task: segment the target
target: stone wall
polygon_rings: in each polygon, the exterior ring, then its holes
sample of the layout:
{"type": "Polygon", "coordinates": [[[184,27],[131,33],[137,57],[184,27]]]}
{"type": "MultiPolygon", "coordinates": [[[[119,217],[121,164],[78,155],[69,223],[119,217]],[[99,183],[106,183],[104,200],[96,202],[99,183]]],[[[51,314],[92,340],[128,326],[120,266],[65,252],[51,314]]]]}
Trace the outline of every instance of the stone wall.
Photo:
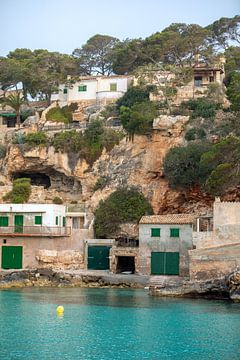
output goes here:
{"type": "Polygon", "coordinates": [[[80,269],[84,267],[84,240],[92,235],[88,229],[74,229],[70,237],[47,237],[27,236],[29,237],[20,236],[14,237],[8,236],[0,238],[0,265],[2,255],[1,246],[23,246],[23,268],[28,269],[35,268],[39,266],[48,267],[55,264],[59,268],[66,268],[80,269]],[[71,268],[70,260],[71,256],[74,261],[71,268]]]}
{"type": "Polygon", "coordinates": [[[236,244],[223,245],[212,247],[189,251],[190,261],[190,279],[193,280],[218,279],[228,275],[229,273],[233,271],[238,267],[240,267],[240,243],[236,244]]]}
{"type": "Polygon", "coordinates": [[[179,263],[180,271],[179,276],[189,276],[189,259],[188,250],[193,249],[192,232],[192,225],[188,224],[183,225],[149,224],[139,224],[139,253],[140,259],[139,266],[139,270],[141,274],[146,274],[146,275],[151,273],[151,252],[179,252],[180,258],[180,265],[179,263]],[[158,239],[157,237],[151,238],[151,228],[161,228],[161,235],[158,239]],[[180,228],[179,237],[170,237],[170,228],[180,228]]]}
{"type": "Polygon", "coordinates": [[[135,273],[138,274],[141,272],[140,269],[141,268],[140,263],[139,249],[138,248],[126,247],[119,247],[113,246],[110,251],[110,271],[114,273],[117,273],[117,264],[118,260],[117,257],[122,256],[126,257],[124,256],[134,257],[135,267],[135,273]]]}

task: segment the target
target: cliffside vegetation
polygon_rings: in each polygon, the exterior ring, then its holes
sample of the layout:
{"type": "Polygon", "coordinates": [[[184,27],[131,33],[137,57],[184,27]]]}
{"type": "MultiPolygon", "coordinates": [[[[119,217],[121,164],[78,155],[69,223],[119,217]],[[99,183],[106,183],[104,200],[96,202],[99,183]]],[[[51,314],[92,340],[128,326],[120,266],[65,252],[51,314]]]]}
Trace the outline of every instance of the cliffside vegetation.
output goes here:
{"type": "Polygon", "coordinates": [[[141,193],[140,193],[135,189],[119,188],[113,193],[104,201],[100,202],[98,207],[95,212],[95,220],[94,224],[95,236],[98,238],[105,238],[115,236],[117,230],[119,230],[119,226],[123,223],[133,222],[137,223],[143,215],[152,214],[152,210],[151,206],[141,193]]]}
{"type": "Polygon", "coordinates": [[[4,202],[5,201],[9,201],[11,203],[25,203],[28,201],[31,194],[31,180],[27,178],[21,178],[13,181],[13,185],[12,190],[3,197],[4,202]]]}
{"type": "Polygon", "coordinates": [[[114,145],[119,143],[123,136],[123,134],[110,129],[104,127],[101,121],[96,120],[91,123],[90,124],[84,134],[75,130],[66,131],[56,134],[51,144],[55,147],[56,151],[60,151],[70,153],[79,154],[79,157],[85,159],[91,165],[101,154],[104,148],[109,152],[114,146],[114,145]]]}
{"type": "Polygon", "coordinates": [[[212,195],[223,195],[232,187],[240,186],[240,138],[231,136],[229,136],[216,144],[202,143],[189,144],[185,147],[176,147],[169,150],[164,162],[164,170],[171,187],[180,189],[187,190],[196,185],[200,185],[202,189],[212,195]]]}

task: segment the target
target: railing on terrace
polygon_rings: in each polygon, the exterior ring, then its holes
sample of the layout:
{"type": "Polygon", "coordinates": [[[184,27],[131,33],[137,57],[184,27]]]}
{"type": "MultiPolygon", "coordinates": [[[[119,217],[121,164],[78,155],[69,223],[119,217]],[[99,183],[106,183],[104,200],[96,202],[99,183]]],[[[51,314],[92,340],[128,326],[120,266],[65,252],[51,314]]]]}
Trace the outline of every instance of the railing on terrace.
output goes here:
{"type": "Polygon", "coordinates": [[[42,130],[47,131],[56,131],[60,130],[75,129],[86,129],[87,127],[86,123],[72,123],[68,124],[62,124],[44,125],[42,128],[42,130]]]}
{"type": "Polygon", "coordinates": [[[139,247],[139,240],[135,239],[117,239],[115,244],[116,244],[117,247],[139,247]]]}
{"type": "Polygon", "coordinates": [[[53,236],[70,236],[71,234],[71,227],[60,227],[56,226],[52,227],[46,226],[27,226],[15,225],[17,226],[0,227],[0,236],[53,236]]]}
{"type": "Polygon", "coordinates": [[[72,211],[72,213],[77,212],[85,212],[85,204],[70,204],[72,205],[68,205],[67,208],[67,212],[71,213],[72,211]]]}

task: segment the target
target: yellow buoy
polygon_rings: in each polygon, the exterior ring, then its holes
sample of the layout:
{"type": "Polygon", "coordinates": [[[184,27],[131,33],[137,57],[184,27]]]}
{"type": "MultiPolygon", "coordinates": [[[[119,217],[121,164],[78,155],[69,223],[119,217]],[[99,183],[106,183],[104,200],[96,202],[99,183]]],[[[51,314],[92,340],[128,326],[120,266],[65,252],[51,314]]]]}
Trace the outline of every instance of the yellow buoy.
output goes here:
{"type": "Polygon", "coordinates": [[[56,311],[58,315],[62,315],[64,312],[64,307],[62,306],[58,306],[56,309],[56,311]]]}

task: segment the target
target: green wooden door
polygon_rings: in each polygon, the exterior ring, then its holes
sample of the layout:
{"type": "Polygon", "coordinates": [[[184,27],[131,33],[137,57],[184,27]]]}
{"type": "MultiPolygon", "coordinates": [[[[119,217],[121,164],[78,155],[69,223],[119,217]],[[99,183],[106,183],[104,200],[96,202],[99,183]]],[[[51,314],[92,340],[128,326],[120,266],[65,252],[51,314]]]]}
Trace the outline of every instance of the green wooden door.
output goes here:
{"type": "Polygon", "coordinates": [[[21,269],[22,267],[22,247],[20,246],[2,246],[2,268],[5,269],[21,269]]]}
{"type": "Polygon", "coordinates": [[[97,270],[105,270],[109,269],[109,252],[111,247],[109,246],[89,246],[88,249],[88,269],[97,270]]]}
{"type": "Polygon", "coordinates": [[[166,275],[179,275],[179,253],[177,252],[167,252],[166,255],[166,275]]]}
{"type": "Polygon", "coordinates": [[[165,272],[165,259],[164,252],[152,252],[151,255],[151,274],[154,275],[163,275],[165,272]]]}
{"type": "Polygon", "coordinates": [[[154,275],[179,275],[179,253],[177,252],[152,252],[151,255],[151,274],[154,275]]]}
{"type": "Polygon", "coordinates": [[[23,215],[15,215],[14,217],[15,233],[23,233],[23,215]]]}

